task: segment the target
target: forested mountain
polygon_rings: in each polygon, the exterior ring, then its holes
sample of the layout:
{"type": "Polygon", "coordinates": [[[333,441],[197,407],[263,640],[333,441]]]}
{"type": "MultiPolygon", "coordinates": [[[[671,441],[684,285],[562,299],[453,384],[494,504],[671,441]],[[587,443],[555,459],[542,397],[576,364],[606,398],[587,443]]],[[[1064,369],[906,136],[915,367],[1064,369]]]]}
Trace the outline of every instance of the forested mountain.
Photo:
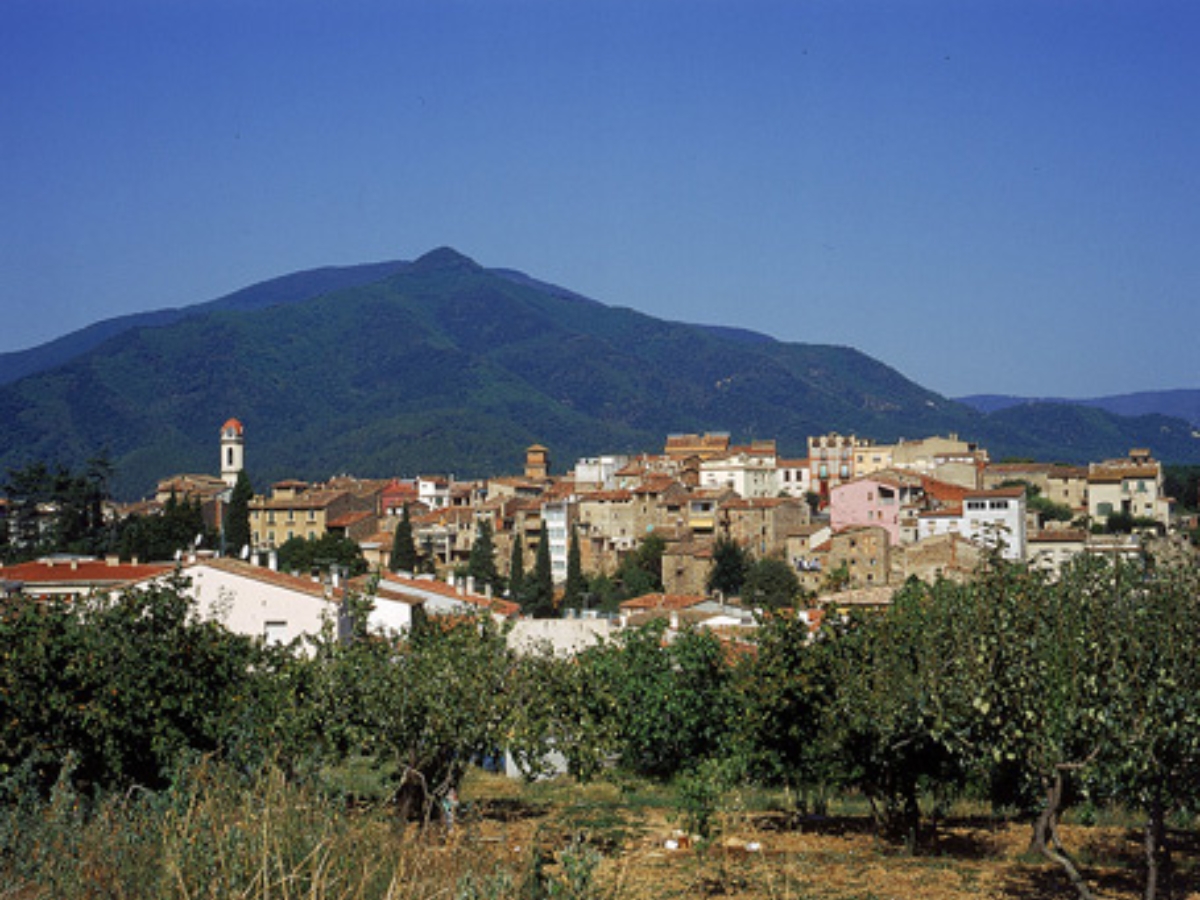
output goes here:
{"type": "Polygon", "coordinates": [[[76,464],[103,451],[115,462],[120,495],[146,493],[158,478],[181,471],[216,471],[218,428],[231,415],[247,425],[247,466],[259,486],[278,477],[324,478],[340,472],[377,476],[439,472],[464,477],[516,471],[527,444],[548,445],[559,472],[581,455],[659,449],[670,431],[729,431],[736,441],[774,437],[786,455],[804,456],[807,435],[835,431],[884,440],[950,432],[985,443],[997,455],[1027,455],[1075,461],[1124,454],[1133,444],[1150,446],[1160,458],[1181,462],[1200,461],[1200,446],[1184,422],[1164,418],[1123,420],[1098,410],[1019,408],[988,416],[924,389],[885,365],[850,348],[780,342],[751,332],[669,322],[599,303],[512,271],[484,269],[452,249],[441,249],[365,281],[318,293],[306,288],[270,302],[208,304],[164,325],[127,328],[61,364],[0,388],[0,471],[35,459],[76,464]]]}
{"type": "Polygon", "coordinates": [[[1008,395],[983,394],[958,398],[960,402],[985,413],[991,413],[1015,406],[1046,403],[1065,404],[1098,408],[1120,416],[1139,416],[1156,414],[1183,419],[1200,428],[1200,390],[1177,389],[1160,391],[1147,391],[1082,399],[1050,398],[1031,398],[1008,395]]]}

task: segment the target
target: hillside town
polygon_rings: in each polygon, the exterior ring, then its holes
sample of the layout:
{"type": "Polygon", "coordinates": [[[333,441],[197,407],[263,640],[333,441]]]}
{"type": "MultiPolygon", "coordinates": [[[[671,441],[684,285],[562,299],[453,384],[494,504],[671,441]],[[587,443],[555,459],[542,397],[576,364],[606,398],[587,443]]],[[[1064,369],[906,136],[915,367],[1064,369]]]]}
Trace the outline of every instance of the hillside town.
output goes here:
{"type": "Polygon", "coordinates": [[[222,527],[247,456],[247,430],[234,418],[219,429],[220,474],[187,473],[161,479],[155,497],[136,504],[108,504],[105,518],[160,515],[170,503],[194,503],[222,539],[217,549],[183,545],[170,560],[58,555],[0,567],[0,588],[7,594],[80,594],[164,578],[182,566],[204,608],[236,630],[283,642],[316,630],[350,591],[372,594],[372,626],[404,629],[420,614],[474,607],[524,622],[531,635],[541,628],[551,640],[581,641],[586,634],[656,617],[714,627],[754,627],[755,600],[721,588],[714,555],[723,542],[735,545],[745,560],[781,561],[796,578],[790,604],[817,622],[825,610],[884,606],[909,578],[967,580],[992,554],[1054,574],[1078,554],[1134,555],[1172,531],[1173,500],[1165,494],[1163,468],[1147,448],[1085,466],[1027,462],[992,463],[986,449],[952,434],[884,443],[837,432],[809,437],[806,458],[782,457],[771,439],[737,446],[726,433],[670,434],[659,452],[580,458],[556,474],[550,448],[528,446],[519,472],[478,480],[459,480],[445,473],[371,480],[342,475],[321,483],[279,480],[248,502],[249,543],[225,548],[222,527]],[[653,537],[662,570],[652,590],[609,605],[587,588],[565,603],[572,552],[580,572],[610,578],[653,537]],[[356,546],[367,573],[356,577],[327,564],[302,571],[279,566],[280,550],[293,541],[316,542],[331,536],[356,546]],[[504,587],[516,569],[531,572],[544,541],[555,594],[553,606],[532,617],[504,587]],[[499,580],[477,585],[468,564],[485,531],[499,580]],[[400,525],[411,530],[416,563],[409,571],[392,558],[400,525]],[[534,619],[572,619],[558,638],[534,619]]]}

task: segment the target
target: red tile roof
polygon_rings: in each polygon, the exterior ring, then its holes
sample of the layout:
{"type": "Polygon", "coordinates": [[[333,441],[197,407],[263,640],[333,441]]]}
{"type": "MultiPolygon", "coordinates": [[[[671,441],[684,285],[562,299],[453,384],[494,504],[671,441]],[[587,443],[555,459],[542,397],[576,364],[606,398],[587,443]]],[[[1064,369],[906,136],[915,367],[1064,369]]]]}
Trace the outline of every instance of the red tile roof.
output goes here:
{"type": "Polygon", "coordinates": [[[619,605],[620,609],[628,611],[657,609],[670,610],[678,610],[687,609],[705,602],[708,598],[703,596],[691,595],[677,595],[658,593],[651,593],[624,601],[619,605]]]}
{"type": "Polygon", "coordinates": [[[85,590],[92,587],[111,587],[124,585],[170,572],[174,565],[169,563],[149,564],[113,563],[91,558],[55,560],[46,559],[0,567],[0,573],[6,580],[23,582],[32,585],[54,585],[76,586],[85,590]]]}

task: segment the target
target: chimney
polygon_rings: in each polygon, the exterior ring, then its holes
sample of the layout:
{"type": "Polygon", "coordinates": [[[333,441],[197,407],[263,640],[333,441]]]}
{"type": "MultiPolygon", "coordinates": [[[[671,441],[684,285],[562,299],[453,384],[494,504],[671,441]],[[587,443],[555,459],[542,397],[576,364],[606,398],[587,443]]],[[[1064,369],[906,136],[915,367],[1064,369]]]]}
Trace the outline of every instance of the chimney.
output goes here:
{"type": "Polygon", "coordinates": [[[135,566],[139,564],[139,557],[136,555],[132,555],[131,558],[130,564],[135,566]]]}
{"type": "Polygon", "coordinates": [[[466,578],[466,591],[468,595],[475,595],[475,581],[474,576],[468,575],[466,578]]]}
{"type": "Polygon", "coordinates": [[[274,549],[268,550],[267,559],[267,566],[272,571],[278,571],[278,560],[277,553],[274,549]]]}

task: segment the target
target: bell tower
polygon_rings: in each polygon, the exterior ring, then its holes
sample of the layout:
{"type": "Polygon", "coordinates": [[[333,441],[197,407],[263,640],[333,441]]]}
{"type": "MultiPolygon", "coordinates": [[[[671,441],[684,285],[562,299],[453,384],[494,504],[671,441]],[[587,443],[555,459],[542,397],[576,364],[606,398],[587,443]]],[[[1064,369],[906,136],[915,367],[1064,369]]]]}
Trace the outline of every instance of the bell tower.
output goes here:
{"type": "Polygon", "coordinates": [[[231,418],[221,427],[221,479],[231,488],[236,485],[238,475],[244,467],[244,427],[236,418],[231,418]]]}

